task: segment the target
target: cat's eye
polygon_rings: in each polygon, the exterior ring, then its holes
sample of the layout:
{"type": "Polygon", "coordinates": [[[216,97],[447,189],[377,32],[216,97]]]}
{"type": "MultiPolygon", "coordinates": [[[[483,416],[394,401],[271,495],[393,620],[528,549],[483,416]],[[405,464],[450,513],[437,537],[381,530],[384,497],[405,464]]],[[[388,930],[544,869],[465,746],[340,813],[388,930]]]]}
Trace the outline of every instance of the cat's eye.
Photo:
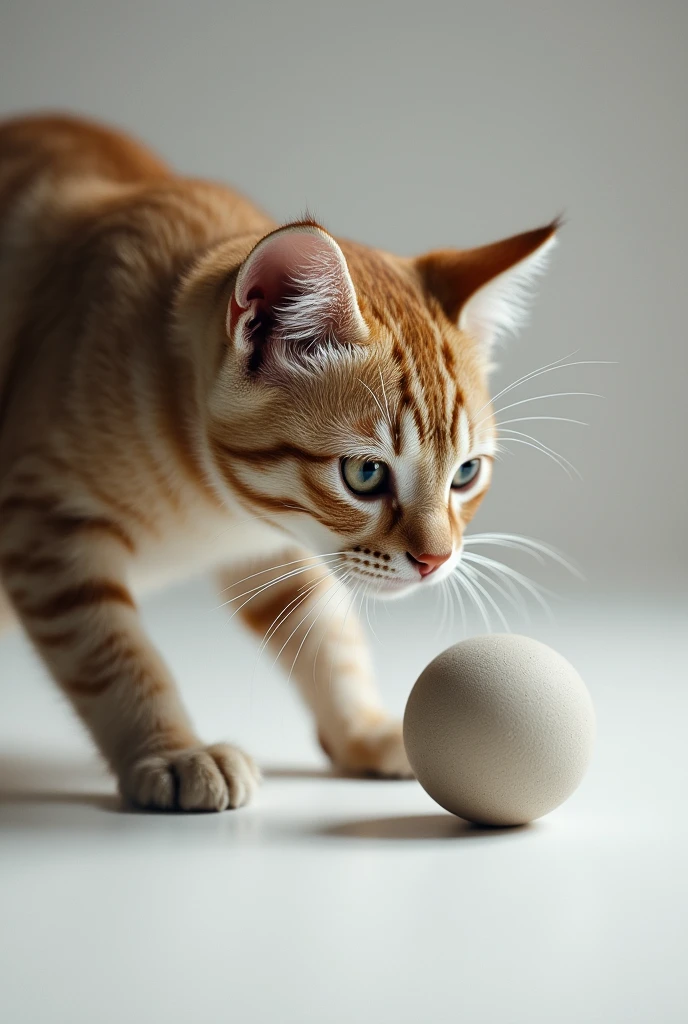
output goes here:
{"type": "Polygon", "coordinates": [[[357,495],[370,496],[381,494],[388,489],[389,475],[389,468],[384,462],[358,457],[348,457],[341,460],[341,470],[342,476],[348,488],[357,495]]]}
{"type": "Polygon", "coordinates": [[[455,490],[461,490],[467,488],[476,478],[480,470],[481,460],[477,457],[462,464],[457,471],[452,480],[451,488],[455,490]]]}

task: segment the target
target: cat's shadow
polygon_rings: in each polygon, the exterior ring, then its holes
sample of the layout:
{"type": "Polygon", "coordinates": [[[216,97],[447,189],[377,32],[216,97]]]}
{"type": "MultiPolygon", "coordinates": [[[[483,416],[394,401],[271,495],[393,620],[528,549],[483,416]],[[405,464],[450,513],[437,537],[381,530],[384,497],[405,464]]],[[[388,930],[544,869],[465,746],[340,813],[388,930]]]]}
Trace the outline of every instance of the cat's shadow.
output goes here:
{"type": "MultiPolygon", "coordinates": [[[[79,809],[87,808],[112,814],[150,816],[145,812],[123,803],[116,791],[115,781],[96,758],[78,757],[59,754],[32,754],[0,753],[0,824],[18,823],[29,818],[37,820],[38,809],[59,806],[73,808],[76,816],[79,809]]],[[[350,777],[327,766],[270,765],[263,768],[263,777],[267,780],[315,780],[345,778],[350,777]]]]}
{"type": "MultiPolygon", "coordinates": [[[[135,816],[143,819],[171,817],[167,814],[153,815],[124,805],[116,792],[114,780],[95,758],[79,758],[62,755],[10,754],[0,754],[0,828],[102,828],[105,820],[99,812],[108,816],[135,816]],[[49,813],[51,808],[57,808],[56,814],[49,813]]],[[[329,840],[380,841],[402,841],[488,839],[502,835],[521,836],[536,825],[514,828],[493,828],[476,825],[442,812],[355,819],[305,827],[310,836],[329,840]]],[[[328,766],[268,765],[262,770],[265,780],[332,780],[353,778],[328,766]]],[[[217,821],[225,817],[210,815],[217,821]]]]}
{"type": "Polygon", "coordinates": [[[120,809],[121,804],[114,788],[114,783],[103,768],[96,760],[55,755],[14,755],[0,753],[0,817],[7,818],[12,808],[48,806],[56,805],[94,808],[101,811],[114,812],[120,809]]]}

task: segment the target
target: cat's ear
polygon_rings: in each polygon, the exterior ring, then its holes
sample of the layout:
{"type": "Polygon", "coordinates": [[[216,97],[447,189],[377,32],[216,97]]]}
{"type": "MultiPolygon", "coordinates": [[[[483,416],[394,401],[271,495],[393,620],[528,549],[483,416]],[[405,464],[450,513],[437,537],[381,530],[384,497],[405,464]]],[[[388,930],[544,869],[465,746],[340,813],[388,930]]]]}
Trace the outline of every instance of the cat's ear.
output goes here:
{"type": "Polygon", "coordinates": [[[527,312],[529,289],[535,277],[544,270],[548,257],[555,242],[559,220],[548,225],[480,248],[468,250],[444,250],[429,253],[416,261],[424,286],[440,303],[447,317],[461,329],[476,339],[488,357],[496,340],[505,333],[513,331],[519,326],[527,312]]]}
{"type": "Polygon", "coordinates": [[[266,236],[255,246],[239,270],[227,314],[227,334],[237,347],[246,350],[249,369],[256,370],[267,360],[280,363],[311,361],[323,352],[364,342],[369,333],[361,314],[345,258],[335,239],[316,224],[308,222],[288,225],[266,236]]]}

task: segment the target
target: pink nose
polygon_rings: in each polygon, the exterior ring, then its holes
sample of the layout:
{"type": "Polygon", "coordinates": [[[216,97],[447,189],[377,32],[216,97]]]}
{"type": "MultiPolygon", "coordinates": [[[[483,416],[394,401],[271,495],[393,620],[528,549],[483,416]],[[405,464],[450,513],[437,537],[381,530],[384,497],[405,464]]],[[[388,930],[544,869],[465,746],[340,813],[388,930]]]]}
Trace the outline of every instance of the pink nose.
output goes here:
{"type": "Polygon", "coordinates": [[[407,556],[412,563],[417,565],[421,576],[422,577],[428,576],[448,560],[451,556],[451,552],[440,554],[420,554],[416,556],[407,551],[407,556]]]}

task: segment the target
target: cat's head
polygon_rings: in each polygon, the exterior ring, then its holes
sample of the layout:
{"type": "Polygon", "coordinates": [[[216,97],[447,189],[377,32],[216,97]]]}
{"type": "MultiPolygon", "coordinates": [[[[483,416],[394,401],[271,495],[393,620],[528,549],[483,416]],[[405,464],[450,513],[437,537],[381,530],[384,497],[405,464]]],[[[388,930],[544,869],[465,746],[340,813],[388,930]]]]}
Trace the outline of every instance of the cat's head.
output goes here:
{"type": "Polygon", "coordinates": [[[215,461],[229,490],[252,512],[266,517],[327,559],[341,578],[365,584],[379,595],[391,596],[447,578],[461,557],[463,533],[490,486],[496,442],[487,382],[495,339],[516,324],[523,311],[524,289],[554,242],[557,223],[478,249],[437,251],[416,259],[399,258],[352,243],[338,242],[315,222],[301,222],[278,229],[259,241],[239,268],[226,309],[226,351],[212,397],[211,442],[215,461]]]}

